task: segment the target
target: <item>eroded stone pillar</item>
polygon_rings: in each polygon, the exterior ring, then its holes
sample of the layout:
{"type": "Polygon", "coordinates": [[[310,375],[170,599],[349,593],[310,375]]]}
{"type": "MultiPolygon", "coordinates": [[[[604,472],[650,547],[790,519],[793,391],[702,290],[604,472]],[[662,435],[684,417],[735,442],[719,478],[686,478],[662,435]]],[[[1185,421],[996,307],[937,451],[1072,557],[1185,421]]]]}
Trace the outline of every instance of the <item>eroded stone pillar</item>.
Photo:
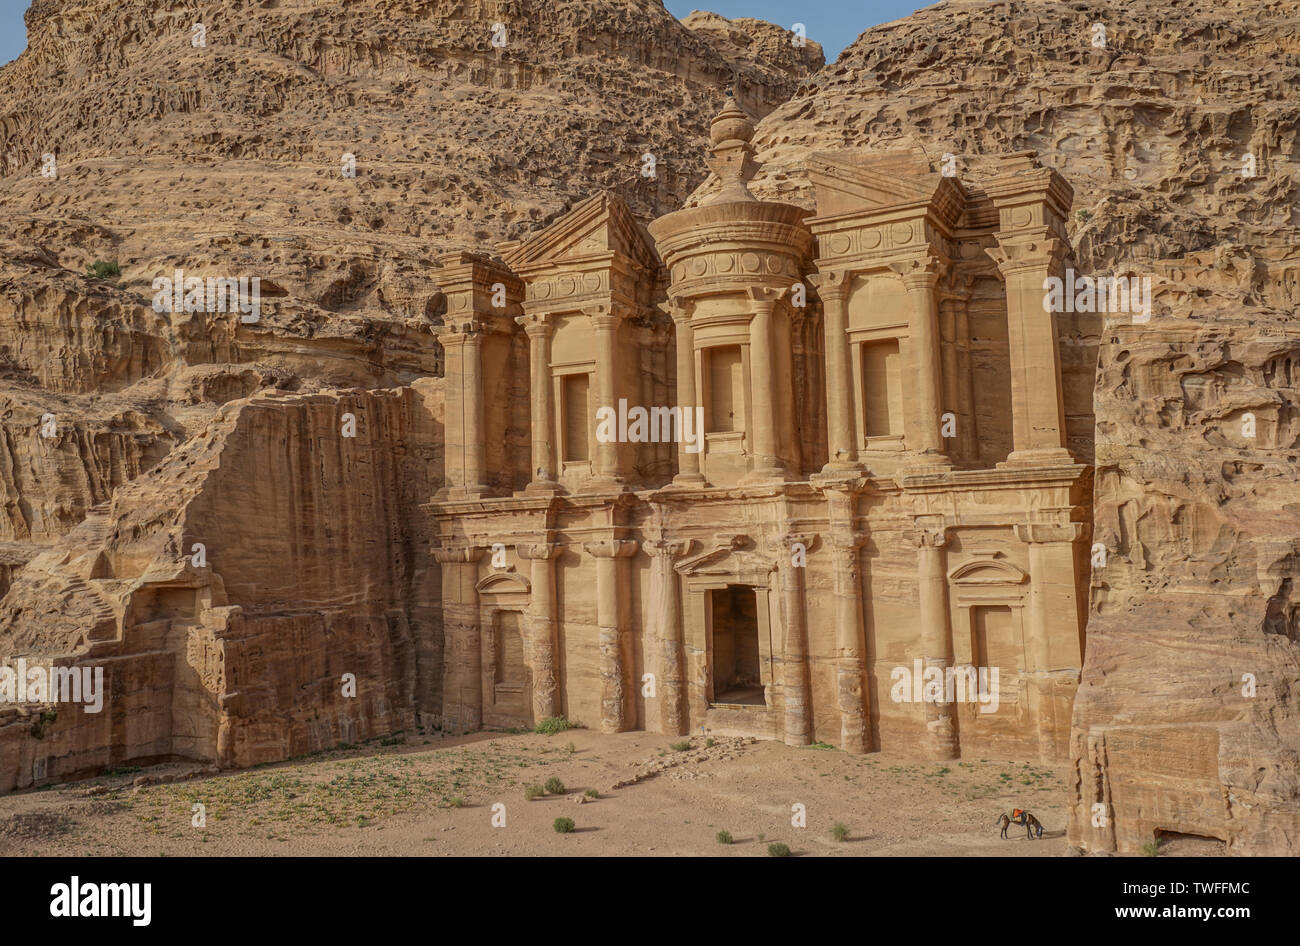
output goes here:
{"type": "Polygon", "coordinates": [[[1025,668],[1028,681],[1029,703],[1038,737],[1040,756],[1044,761],[1062,757],[1067,746],[1070,719],[1057,717],[1056,683],[1059,676],[1072,683],[1081,669],[1082,653],[1073,545],[1083,529],[1079,522],[1019,524],[1015,528],[1017,537],[1027,544],[1030,576],[1029,612],[1025,643],[1025,668]]]}
{"type": "Polygon", "coordinates": [[[858,442],[855,429],[852,374],[848,328],[848,301],[850,278],[844,271],[828,271],[817,276],[818,291],[823,304],[829,461],[823,471],[828,473],[857,468],[858,442]]]}
{"type": "Polygon", "coordinates": [[[907,370],[911,383],[904,388],[911,393],[910,423],[904,437],[908,449],[916,454],[919,462],[940,465],[949,463],[943,441],[940,435],[942,355],[940,350],[936,287],[941,271],[942,262],[933,256],[890,264],[891,268],[902,276],[910,306],[907,370]]]}
{"type": "Polygon", "coordinates": [[[627,664],[621,612],[622,602],[627,598],[622,570],[618,566],[618,559],[635,555],[638,545],[637,541],[614,539],[585,543],[583,548],[595,558],[598,635],[598,660],[600,683],[601,713],[600,730],[607,733],[620,732],[627,729],[627,664]]]}
{"type": "Polygon", "coordinates": [[[555,557],[564,549],[560,544],[544,543],[520,544],[516,549],[520,557],[531,562],[531,592],[528,612],[533,713],[535,721],[561,715],[561,702],[559,697],[558,658],[555,557]]]}
{"type": "Polygon", "coordinates": [[[515,320],[523,326],[529,339],[530,353],[530,408],[532,467],[531,481],[526,487],[529,492],[554,492],[558,489],[556,457],[554,443],[554,412],[551,370],[551,342],[555,327],[542,315],[521,316],[515,320]]]}
{"type": "Polygon", "coordinates": [[[862,591],[860,561],[861,548],[866,541],[866,535],[859,533],[840,533],[832,536],[830,542],[834,557],[836,616],[836,651],[835,656],[837,696],[841,719],[840,749],[847,752],[865,753],[868,749],[865,673],[865,636],[862,605],[862,591]]]}
{"type": "MultiPolygon", "coordinates": [[[[752,317],[750,323],[750,361],[751,399],[753,414],[750,423],[754,455],[751,476],[760,478],[781,477],[785,471],[780,457],[774,396],[775,390],[775,375],[773,325],[776,294],[751,290],[752,317]]],[[[784,410],[793,411],[793,404],[783,406],[784,410]]]]}
{"type": "Polygon", "coordinates": [[[998,264],[1006,283],[1013,410],[1013,451],[1007,462],[1014,464],[1034,464],[1072,461],[1066,446],[1063,390],[1055,313],[1044,306],[1044,282],[1050,276],[1063,277],[1062,261],[1069,250],[1063,241],[1053,239],[1032,243],[1003,245],[998,264]]]}
{"type": "Polygon", "coordinates": [[[479,729],[482,725],[482,648],[479,600],[477,589],[477,564],[483,552],[482,547],[434,548],[434,556],[441,565],[444,630],[443,732],[463,733],[479,729]]]}
{"type": "Polygon", "coordinates": [[[793,551],[797,543],[809,551],[816,536],[807,534],[787,534],[772,541],[769,546],[777,559],[785,621],[782,663],[782,689],[784,713],[784,740],[787,745],[802,746],[811,743],[812,711],[805,599],[805,568],[793,565],[793,551]]]}
{"type": "Polygon", "coordinates": [[[678,472],[673,481],[678,486],[704,486],[706,481],[701,472],[701,457],[704,441],[704,430],[694,430],[695,408],[701,404],[698,400],[694,345],[694,330],[691,321],[692,304],[670,306],[669,311],[673,319],[676,332],[675,339],[678,406],[681,410],[684,424],[689,410],[694,435],[698,438],[697,445],[701,452],[689,452],[684,438],[679,438],[678,449],[678,472]]]}
{"type": "Polygon", "coordinates": [[[957,738],[952,705],[947,699],[947,674],[954,661],[950,620],[946,560],[946,531],[941,528],[919,528],[915,535],[918,558],[919,617],[922,637],[923,664],[929,678],[930,668],[938,668],[943,685],[938,702],[926,702],[927,731],[929,736],[931,757],[937,760],[954,759],[958,754],[957,738]]]}
{"type": "Polygon", "coordinates": [[[483,327],[476,322],[444,327],[438,336],[445,353],[444,368],[447,394],[445,471],[450,494],[454,496],[478,496],[488,492],[485,477],[485,445],[483,403],[482,358],[483,327]]]}
{"type": "MultiPolygon", "coordinates": [[[[596,343],[596,384],[599,398],[598,407],[608,407],[618,412],[618,350],[617,337],[621,314],[617,309],[602,305],[588,311],[594,331],[596,343]]],[[[621,469],[620,446],[615,437],[604,441],[598,439],[595,445],[596,467],[591,486],[595,488],[617,488],[622,486],[624,480],[621,469]]]]}
{"type": "Polygon", "coordinates": [[[666,734],[685,735],[689,729],[683,706],[686,697],[681,607],[680,578],[673,566],[674,560],[690,550],[690,540],[674,541],[659,539],[645,541],[645,547],[653,556],[652,586],[656,616],[656,631],[658,674],[656,687],[661,731],[666,734]]]}

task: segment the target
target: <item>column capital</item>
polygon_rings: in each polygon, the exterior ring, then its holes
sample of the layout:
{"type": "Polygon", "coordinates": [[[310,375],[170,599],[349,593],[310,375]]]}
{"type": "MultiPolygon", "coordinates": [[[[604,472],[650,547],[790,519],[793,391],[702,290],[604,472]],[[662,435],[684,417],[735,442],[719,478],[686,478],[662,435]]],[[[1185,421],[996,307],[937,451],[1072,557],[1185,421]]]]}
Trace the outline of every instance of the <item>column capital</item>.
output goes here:
{"type": "Polygon", "coordinates": [[[984,250],[996,263],[1004,277],[1026,272],[1053,271],[1071,255],[1071,249],[1065,241],[1055,238],[1010,242],[1004,242],[1005,234],[998,234],[999,246],[984,250]]]}
{"type": "Polygon", "coordinates": [[[940,257],[933,255],[926,255],[890,262],[888,268],[902,277],[907,289],[933,289],[948,268],[948,263],[940,257]]]}
{"type": "Polygon", "coordinates": [[[522,558],[528,560],[546,560],[554,558],[567,549],[567,545],[559,543],[540,542],[520,544],[516,547],[517,554],[522,558]]]}
{"type": "Polygon", "coordinates": [[[780,532],[767,537],[765,543],[768,550],[775,553],[785,552],[789,553],[795,544],[802,544],[806,551],[812,551],[816,546],[820,537],[818,533],[810,532],[780,532]]]}
{"type": "Polygon", "coordinates": [[[636,540],[624,539],[614,539],[610,540],[601,540],[583,543],[584,550],[590,555],[597,558],[623,558],[630,557],[636,554],[640,543],[636,540]]]}
{"type": "Polygon", "coordinates": [[[1015,525],[1014,530],[1018,539],[1027,544],[1067,544],[1076,541],[1082,533],[1083,523],[1067,522],[1065,523],[1024,523],[1015,525]]]}
{"type": "Polygon", "coordinates": [[[762,286],[749,286],[744,290],[755,308],[770,313],[782,296],[789,291],[790,287],[779,289],[762,286]]]}
{"type": "Polygon", "coordinates": [[[483,323],[475,320],[465,320],[445,324],[435,327],[434,333],[444,348],[456,345],[463,344],[468,341],[480,341],[487,329],[483,323]]]}
{"type": "Polygon", "coordinates": [[[671,297],[666,301],[658,304],[658,308],[670,316],[674,323],[680,326],[684,322],[689,322],[693,314],[695,304],[695,300],[671,297]]]}
{"type": "Polygon", "coordinates": [[[850,533],[832,533],[829,541],[831,546],[838,550],[855,550],[860,548],[868,542],[868,534],[861,532],[854,532],[850,533]]]}
{"type": "Polygon", "coordinates": [[[436,560],[441,563],[454,563],[465,564],[478,562],[486,548],[479,546],[433,546],[432,551],[436,560]]]}
{"type": "Polygon", "coordinates": [[[513,318],[515,323],[521,326],[530,338],[536,337],[549,338],[554,334],[554,323],[548,319],[549,313],[530,313],[513,318]]]}
{"type": "Polygon", "coordinates": [[[918,525],[909,535],[909,539],[917,550],[941,550],[947,546],[947,526],[930,526],[918,525]]]}
{"type": "Polygon", "coordinates": [[[590,319],[595,329],[600,330],[611,330],[616,328],[632,311],[631,307],[620,303],[601,303],[583,307],[581,311],[590,319]]]}
{"type": "Polygon", "coordinates": [[[849,269],[832,269],[809,274],[806,278],[817,290],[819,296],[824,302],[831,298],[841,298],[847,295],[854,273],[849,269]]]}
{"type": "Polygon", "coordinates": [[[646,551],[657,557],[672,560],[689,554],[695,543],[694,539],[681,539],[651,538],[643,541],[642,546],[646,551]]]}

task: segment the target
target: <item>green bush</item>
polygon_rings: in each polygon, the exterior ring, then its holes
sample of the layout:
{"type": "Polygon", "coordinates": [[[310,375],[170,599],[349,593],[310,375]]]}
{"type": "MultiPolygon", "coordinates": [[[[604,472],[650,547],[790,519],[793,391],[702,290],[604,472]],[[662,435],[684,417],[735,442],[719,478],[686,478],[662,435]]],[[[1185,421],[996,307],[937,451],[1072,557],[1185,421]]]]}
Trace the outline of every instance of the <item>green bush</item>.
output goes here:
{"type": "Polygon", "coordinates": [[[546,782],[544,786],[545,791],[549,794],[560,795],[564,794],[566,790],[562,781],[556,777],[551,777],[546,782]]]}
{"type": "Polygon", "coordinates": [[[787,857],[791,855],[790,849],[786,844],[779,842],[768,844],[768,855],[774,857],[787,857]]]}
{"type": "Polygon", "coordinates": [[[575,823],[571,818],[565,817],[557,817],[553,823],[553,829],[558,833],[572,833],[575,829],[575,823]]]}
{"type": "Polygon", "coordinates": [[[836,822],[831,830],[831,835],[834,840],[838,842],[843,842],[848,839],[850,832],[848,827],[842,823],[836,822]]]}
{"type": "Polygon", "coordinates": [[[1153,840],[1144,844],[1142,848],[1142,851],[1145,856],[1152,857],[1156,857],[1160,856],[1159,847],[1159,843],[1153,840]]]}
{"type": "Polygon", "coordinates": [[[118,262],[110,262],[98,260],[87,268],[88,274],[99,279],[105,279],[120,276],[120,268],[118,262]]]}
{"type": "Polygon", "coordinates": [[[464,807],[467,803],[464,797],[460,795],[452,795],[447,801],[447,807],[460,808],[464,807]]]}
{"type": "Polygon", "coordinates": [[[681,751],[686,751],[691,749],[691,742],[688,740],[681,740],[670,744],[670,749],[680,752],[681,751]]]}
{"type": "Polygon", "coordinates": [[[538,734],[553,735],[563,731],[577,727],[576,723],[572,723],[562,716],[544,718],[536,724],[533,731],[538,734]]]}
{"type": "Polygon", "coordinates": [[[587,798],[597,799],[601,797],[599,791],[594,788],[587,788],[584,793],[587,798]]]}
{"type": "Polygon", "coordinates": [[[546,793],[542,785],[532,784],[525,787],[524,793],[526,800],[532,801],[545,795],[546,793]]]}
{"type": "Polygon", "coordinates": [[[734,840],[730,832],[725,830],[719,830],[715,836],[718,843],[724,845],[731,845],[734,840]]]}

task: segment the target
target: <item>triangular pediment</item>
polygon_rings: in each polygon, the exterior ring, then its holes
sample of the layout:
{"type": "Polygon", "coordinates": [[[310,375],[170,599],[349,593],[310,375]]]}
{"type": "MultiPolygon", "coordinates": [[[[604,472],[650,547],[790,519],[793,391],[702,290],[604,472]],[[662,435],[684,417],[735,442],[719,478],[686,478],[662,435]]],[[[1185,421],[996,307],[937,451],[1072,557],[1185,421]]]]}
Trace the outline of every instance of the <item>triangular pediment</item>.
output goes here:
{"type": "Polygon", "coordinates": [[[622,199],[608,192],[599,192],[579,203],[544,229],[532,235],[510,250],[504,261],[516,272],[546,264],[580,260],[609,253],[620,255],[651,269],[657,265],[655,252],[643,229],[622,199]]]}
{"type": "Polygon", "coordinates": [[[932,171],[925,153],[917,148],[877,153],[827,152],[813,154],[807,161],[808,175],[817,191],[817,216],[831,216],[858,211],[884,210],[893,207],[930,201],[945,182],[952,180],[932,171]]]}

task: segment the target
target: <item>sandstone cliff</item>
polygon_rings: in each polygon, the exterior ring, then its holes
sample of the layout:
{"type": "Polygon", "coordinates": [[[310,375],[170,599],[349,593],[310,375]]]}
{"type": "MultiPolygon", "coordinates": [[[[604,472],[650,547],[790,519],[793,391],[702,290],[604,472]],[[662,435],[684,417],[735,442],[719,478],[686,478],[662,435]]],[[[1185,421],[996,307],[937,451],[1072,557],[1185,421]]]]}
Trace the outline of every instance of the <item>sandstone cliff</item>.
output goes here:
{"type": "MultiPolygon", "coordinates": [[[[906,139],[927,149],[936,168],[952,154],[960,178],[997,153],[1032,149],[1069,179],[1076,192],[1072,238],[1080,271],[1152,276],[1155,301],[1152,321],[1135,325],[1127,314],[1077,321],[1080,343],[1100,344],[1095,383],[1096,533],[1106,564],[1095,567],[1084,676],[1075,709],[1073,753],[1077,768],[1070,831],[1072,843],[1094,849],[1136,850],[1157,831],[1219,837],[1235,853],[1290,852],[1300,837],[1300,710],[1292,691],[1300,677],[1300,480],[1297,368],[1300,363],[1300,236],[1296,206],[1300,164],[1300,10],[1283,2],[1198,2],[1136,6],[1086,2],[944,3],[869,31],[758,126],[761,171],[754,193],[811,205],[810,186],[799,170],[808,153],[851,146],[887,149],[906,139]],[[1255,696],[1243,697],[1243,673],[1256,679],[1255,696]],[[1256,177],[1242,175],[1254,157],[1256,177]]],[[[1075,384],[1092,379],[1092,366],[1074,359],[1075,384]]],[[[1074,427],[1071,448],[1087,448],[1074,427]]]]}
{"type": "Polygon", "coordinates": [[[303,1],[219,5],[184,14],[158,1],[36,0],[27,14],[29,49],[0,72],[0,593],[0,655],[108,663],[117,707],[101,716],[65,713],[33,742],[25,713],[10,706],[0,714],[0,790],[121,762],[175,756],[244,765],[399,728],[440,702],[441,627],[427,518],[418,508],[441,484],[441,352],[432,332],[446,310],[434,258],[459,244],[483,247],[529,232],[599,186],[615,189],[645,218],[675,208],[705,176],[698,143],[729,88],[756,114],[767,114],[823,63],[819,47],[781,44],[779,27],[745,21],[746,44],[718,17],[699,30],[674,20],[657,0],[404,0],[326,5],[303,1]],[[154,311],[154,277],[259,277],[261,318],[248,323],[232,312],[154,311]],[[357,698],[340,696],[340,674],[357,675],[357,698]],[[356,438],[342,436],[342,414],[356,417],[356,438]],[[87,273],[97,260],[117,263],[119,272],[87,273]],[[193,544],[204,545],[208,565],[193,567],[193,544]],[[645,153],[655,156],[655,175],[642,175],[645,153]],[[344,154],[355,156],[355,177],[344,175],[344,154]]]}

